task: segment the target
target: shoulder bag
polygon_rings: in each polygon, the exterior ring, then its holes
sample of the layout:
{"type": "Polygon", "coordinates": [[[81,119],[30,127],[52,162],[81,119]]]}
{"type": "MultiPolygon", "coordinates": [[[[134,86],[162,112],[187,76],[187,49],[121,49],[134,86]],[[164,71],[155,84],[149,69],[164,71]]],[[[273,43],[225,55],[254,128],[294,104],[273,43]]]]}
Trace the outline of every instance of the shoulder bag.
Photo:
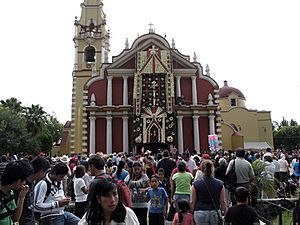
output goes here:
{"type": "Polygon", "coordinates": [[[215,202],[209,189],[204,179],[205,178],[202,178],[204,183],[205,183],[205,185],[207,189],[213,204],[216,212],[217,212],[218,218],[218,225],[223,225],[223,220],[219,212],[219,211],[216,206],[215,202]]]}

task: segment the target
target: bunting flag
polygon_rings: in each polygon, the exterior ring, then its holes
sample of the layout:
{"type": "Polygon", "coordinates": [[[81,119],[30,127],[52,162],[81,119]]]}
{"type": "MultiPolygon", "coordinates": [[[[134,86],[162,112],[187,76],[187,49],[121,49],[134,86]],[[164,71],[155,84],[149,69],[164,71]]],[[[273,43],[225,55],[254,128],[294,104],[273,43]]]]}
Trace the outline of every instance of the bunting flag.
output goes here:
{"type": "Polygon", "coordinates": [[[219,149],[219,145],[218,136],[215,134],[211,135],[208,135],[208,137],[209,147],[212,152],[218,151],[219,149]]]}

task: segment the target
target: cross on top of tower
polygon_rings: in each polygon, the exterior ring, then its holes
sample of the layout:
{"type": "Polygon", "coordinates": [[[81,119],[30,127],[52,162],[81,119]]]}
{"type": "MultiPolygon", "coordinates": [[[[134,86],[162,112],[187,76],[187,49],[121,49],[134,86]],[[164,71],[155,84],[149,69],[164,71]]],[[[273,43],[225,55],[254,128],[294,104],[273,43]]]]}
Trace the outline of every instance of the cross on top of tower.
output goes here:
{"type": "Polygon", "coordinates": [[[155,25],[150,22],[148,25],[149,25],[149,33],[154,33],[154,28],[153,30],[152,26],[155,25]]]}

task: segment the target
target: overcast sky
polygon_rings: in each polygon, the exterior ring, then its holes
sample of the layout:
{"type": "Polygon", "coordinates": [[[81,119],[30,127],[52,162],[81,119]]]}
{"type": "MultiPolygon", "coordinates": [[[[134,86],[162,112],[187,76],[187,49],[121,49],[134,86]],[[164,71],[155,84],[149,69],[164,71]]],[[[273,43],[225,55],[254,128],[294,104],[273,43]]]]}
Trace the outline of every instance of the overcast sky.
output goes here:
{"type": "MultiPolygon", "coordinates": [[[[154,24],[155,32],[165,37],[170,42],[174,38],[176,47],[182,54],[189,55],[192,59],[195,51],[198,60],[205,69],[207,63],[210,68],[211,76],[222,88],[224,79],[228,81],[228,85],[240,89],[246,97],[246,108],[271,111],[272,120],[281,121],[283,116],[288,120],[295,119],[300,123],[300,107],[299,103],[300,93],[300,0],[294,0],[196,0],[104,0],[104,10],[107,16],[107,27],[111,34],[111,47],[110,60],[112,55],[117,55],[125,48],[125,39],[129,39],[130,46],[137,37],[148,32],[150,22],[154,24]]],[[[54,0],[48,1],[30,0],[1,1],[0,16],[1,26],[0,41],[1,45],[0,66],[0,100],[15,97],[25,105],[40,104],[47,113],[53,114],[63,123],[71,118],[72,73],[74,61],[74,45],[72,40],[74,36],[74,16],[80,17],[82,0],[54,0]]]]}

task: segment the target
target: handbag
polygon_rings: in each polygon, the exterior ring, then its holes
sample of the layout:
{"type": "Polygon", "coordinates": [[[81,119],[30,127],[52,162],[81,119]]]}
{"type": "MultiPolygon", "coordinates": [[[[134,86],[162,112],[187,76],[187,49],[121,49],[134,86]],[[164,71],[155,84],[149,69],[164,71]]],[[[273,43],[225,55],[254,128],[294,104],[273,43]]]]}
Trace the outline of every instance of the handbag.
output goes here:
{"type": "Polygon", "coordinates": [[[220,214],[217,208],[214,200],[208,187],[204,179],[202,178],[209,193],[210,197],[212,201],[216,212],[217,212],[218,218],[218,225],[223,225],[223,219],[220,214]]]}
{"type": "Polygon", "coordinates": [[[237,182],[237,178],[235,170],[235,160],[234,160],[230,171],[225,175],[225,179],[224,184],[225,188],[232,192],[235,190],[237,182]]]}

